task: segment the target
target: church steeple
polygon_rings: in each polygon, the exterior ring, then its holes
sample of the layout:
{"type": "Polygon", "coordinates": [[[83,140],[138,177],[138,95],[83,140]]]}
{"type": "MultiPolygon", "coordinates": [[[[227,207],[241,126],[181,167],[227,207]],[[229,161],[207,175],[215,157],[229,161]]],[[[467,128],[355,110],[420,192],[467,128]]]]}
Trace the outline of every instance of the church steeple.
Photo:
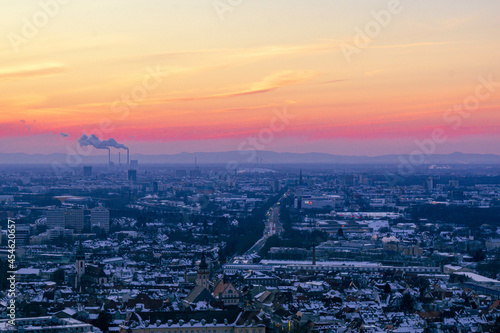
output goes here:
{"type": "Polygon", "coordinates": [[[202,252],[200,263],[198,266],[197,277],[196,283],[197,285],[202,287],[208,289],[209,285],[209,278],[210,272],[209,267],[206,261],[206,257],[205,252],[202,252]]]}
{"type": "Polygon", "coordinates": [[[82,280],[82,278],[85,273],[85,254],[83,250],[81,239],[80,239],[79,243],[79,247],[76,253],[75,268],[76,268],[75,283],[75,288],[77,289],[81,288],[82,280]]]}

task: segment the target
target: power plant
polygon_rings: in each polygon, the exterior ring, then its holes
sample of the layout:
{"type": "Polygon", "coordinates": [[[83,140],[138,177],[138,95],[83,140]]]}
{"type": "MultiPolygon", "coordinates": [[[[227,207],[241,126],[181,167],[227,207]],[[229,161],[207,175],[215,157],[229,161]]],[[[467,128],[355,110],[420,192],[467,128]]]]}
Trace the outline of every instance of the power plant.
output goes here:
{"type": "MultiPolygon", "coordinates": [[[[127,152],[127,161],[126,168],[129,169],[130,167],[130,155],[129,148],[126,146],[117,142],[115,139],[111,138],[107,140],[100,140],[96,135],[92,134],[88,136],[84,133],[78,140],[79,146],[92,146],[97,149],[108,149],[108,165],[111,167],[113,164],[111,160],[111,148],[121,149],[125,149],[127,152]]],[[[119,152],[119,165],[121,165],[121,152],[119,152]]]]}

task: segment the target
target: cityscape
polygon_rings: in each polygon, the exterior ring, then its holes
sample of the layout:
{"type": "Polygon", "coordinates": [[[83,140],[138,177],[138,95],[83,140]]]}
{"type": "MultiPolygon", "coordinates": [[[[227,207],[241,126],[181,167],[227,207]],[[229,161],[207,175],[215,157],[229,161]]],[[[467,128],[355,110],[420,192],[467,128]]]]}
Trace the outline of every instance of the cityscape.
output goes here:
{"type": "Polygon", "coordinates": [[[390,167],[333,165],[327,168],[310,165],[282,165],[278,167],[257,163],[229,172],[223,166],[198,164],[170,166],[144,165],[132,159],[129,164],[82,165],[71,173],[57,175],[51,167],[30,166],[2,167],[1,187],[2,241],[2,331],[9,331],[8,270],[9,240],[15,239],[15,280],[17,325],[32,329],[62,332],[261,332],[423,332],[494,331],[499,328],[500,262],[500,170],[497,166],[475,165],[435,168],[424,167],[395,185],[389,182],[390,167]],[[11,237],[7,220],[15,223],[15,238],[11,237]]]}
{"type": "Polygon", "coordinates": [[[0,46],[0,332],[13,333],[385,333],[500,333],[500,45],[498,41],[500,2],[492,0],[465,1],[353,0],[179,0],[109,1],[29,0],[0,2],[3,12],[0,46]]]}

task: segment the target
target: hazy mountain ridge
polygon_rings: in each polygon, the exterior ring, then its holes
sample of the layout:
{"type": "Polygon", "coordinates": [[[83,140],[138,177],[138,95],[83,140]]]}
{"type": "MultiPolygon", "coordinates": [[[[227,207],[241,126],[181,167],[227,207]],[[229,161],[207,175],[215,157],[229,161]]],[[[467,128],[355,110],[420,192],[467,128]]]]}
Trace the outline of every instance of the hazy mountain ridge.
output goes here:
{"type": "MultiPolygon", "coordinates": [[[[199,164],[224,164],[229,162],[243,164],[255,164],[259,162],[263,164],[312,164],[316,163],[327,164],[391,164],[410,163],[408,154],[399,155],[395,154],[375,156],[369,156],[363,155],[359,156],[337,155],[325,153],[283,153],[268,151],[228,151],[226,152],[206,152],[150,155],[144,154],[131,154],[130,158],[139,160],[140,164],[194,164],[195,158],[199,164]]],[[[62,153],[47,154],[0,153],[0,164],[38,164],[67,163],[76,165],[87,164],[106,164],[108,160],[108,155],[78,156],[67,155],[62,153]]],[[[425,155],[425,164],[500,164],[500,155],[458,153],[425,155]]],[[[114,163],[118,165],[118,154],[112,154],[111,158],[114,163]]],[[[122,165],[126,162],[126,157],[122,153],[121,160],[122,165]]]]}

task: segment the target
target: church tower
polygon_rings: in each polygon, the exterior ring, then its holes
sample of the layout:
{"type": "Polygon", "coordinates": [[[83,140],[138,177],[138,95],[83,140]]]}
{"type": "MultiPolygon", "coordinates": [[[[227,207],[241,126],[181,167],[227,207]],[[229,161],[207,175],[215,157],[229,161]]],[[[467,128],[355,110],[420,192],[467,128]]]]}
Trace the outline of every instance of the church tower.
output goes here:
{"type": "Polygon", "coordinates": [[[210,272],[206,259],[205,253],[203,252],[202,254],[200,263],[198,267],[196,283],[197,286],[200,286],[206,289],[208,289],[209,285],[209,276],[210,272]]]}
{"type": "Polygon", "coordinates": [[[85,255],[82,247],[81,240],[80,241],[79,247],[76,253],[76,257],[75,266],[76,270],[75,281],[75,287],[76,289],[80,289],[81,287],[83,275],[85,274],[85,255]]]}

